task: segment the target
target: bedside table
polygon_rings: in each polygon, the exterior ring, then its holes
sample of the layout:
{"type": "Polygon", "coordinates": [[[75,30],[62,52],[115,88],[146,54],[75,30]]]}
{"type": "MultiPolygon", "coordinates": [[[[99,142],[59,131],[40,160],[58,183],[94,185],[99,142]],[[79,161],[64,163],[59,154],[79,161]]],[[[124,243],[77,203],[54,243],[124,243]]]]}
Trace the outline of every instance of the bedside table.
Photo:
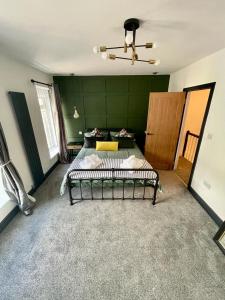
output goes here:
{"type": "Polygon", "coordinates": [[[83,146],[83,144],[79,142],[71,142],[67,144],[67,151],[69,160],[71,163],[72,158],[77,155],[83,146]]]}

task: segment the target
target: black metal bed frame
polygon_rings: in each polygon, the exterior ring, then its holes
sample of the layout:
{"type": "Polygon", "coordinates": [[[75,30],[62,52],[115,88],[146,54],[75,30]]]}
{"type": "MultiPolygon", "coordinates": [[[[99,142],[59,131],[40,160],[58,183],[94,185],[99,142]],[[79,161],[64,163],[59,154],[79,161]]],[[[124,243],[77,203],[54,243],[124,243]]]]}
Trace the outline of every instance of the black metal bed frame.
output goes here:
{"type": "Polygon", "coordinates": [[[157,192],[159,185],[159,175],[157,171],[153,169],[129,169],[111,168],[106,169],[73,169],[68,172],[67,177],[67,184],[69,192],[70,204],[73,205],[81,201],[86,200],[126,200],[130,199],[134,200],[138,199],[147,200],[153,200],[152,204],[155,205],[157,192]],[[72,178],[71,175],[74,172],[111,172],[111,177],[87,178],[72,178]],[[145,172],[155,176],[149,176],[149,178],[131,177],[116,177],[116,172],[128,172],[132,170],[136,174],[141,172],[145,172]],[[101,182],[101,197],[94,197],[93,188],[93,182],[101,182]],[[104,184],[105,180],[112,183],[110,187],[112,192],[112,197],[104,197],[104,184]],[[143,181],[142,189],[143,187],[143,192],[142,197],[135,197],[135,190],[137,181],[143,181]],[[91,197],[83,197],[83,189],[82,182],[90,182],[90,187],[91,197]],[[132,182],[132,197],[125,197],[125,193],[124,190],[126,182],[132,182]],[[116,187],[115,183],[119,181],[122,183],[122,197],[115,197],[115,187],[116,187]],[[80,198],[73,198],[72,193],[72,189],[76,187],[76,183],[78,183],[79,193],[80,198]],[[146,194],[146,187],[150,187],[149,186],[153,188],[153,197],[146,197],[145,192],[146,194]]]}

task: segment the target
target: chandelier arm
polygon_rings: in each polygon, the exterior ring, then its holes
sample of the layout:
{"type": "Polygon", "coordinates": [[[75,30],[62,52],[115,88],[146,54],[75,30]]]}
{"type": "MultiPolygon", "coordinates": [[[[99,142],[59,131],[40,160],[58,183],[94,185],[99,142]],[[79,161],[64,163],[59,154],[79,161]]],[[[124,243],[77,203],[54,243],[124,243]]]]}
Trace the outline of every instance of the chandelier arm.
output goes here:
{"type": "MultiPolygon", "coordinates": [[[[124,46],[118,46],[114,47],[106,47],[106,50],[123,49],[124,49],[124,46]]],[[[135,45],[136,49],[138,47],[146,47],[146,45],[135,45]]],[[[127,48],[132,48],[132,45],[127,45],[127,48]]]]}
{"type": "Polygon", "coordinates": [[[124,53],[128,53],[127,52],[128,47],[125,41],[124,43],[124,53]]]}
{"type": "MultiPolygon", "coordinates": [[[[120,57],[116,56],[115,58],[117,59],[126,60],[132,61],[132,59],[130,58],[120,57]]],[[[149,63],[149,61],[145,60],[137,59],[136,61],[149,63]]]]}
{"type": "Polygon", "coordinates": [[[114,58],[123,60],[127,60],[131,61],[132,59],[131,58],[119,57],[117,56],[114,58]]]}
{"type": "Polygon", "coordinates": [[[124,53],[127,53],[127,50],[128,46],[126,42],[126,39],[127,31],[125,28],[125,35],[124,48],[124,53]]]}
{"type": "MultiPolygon", "coordinates": [[[[125,47],[123,46],[118,46],[114,47],[106,47],[106,50],[111,50],[118,49],[122,49],[125,47]]],[[[126,46],[129,47],[131,46],[126,46]]]]}
{"type": "Polygon", "coordinates": [[[133,36],[132,51],[132,65],[134,65],[134,63],[137,58],[136,49],[135,48],[136,34],[136,28],[133,28],[133,36]]]}
{"type": "Polygon", "coordinates": [[[146,47],[146,43],[145,45],[135,45],[136,49],[138,47],[146,47]]]}
{"type": "Polygon", "coordinates": [[[135,47],[136,35],[136,29],[133,29],[133,44],[135,47]]]}
{"type": "Polygon", "coordinates": [[[135,59],[135,53],[136,55],[135,50],[135,45],[133,41],[132,48],[132,65],[134,65],[135,59]]]}
{"type": "Polygon", "coordinates": [[[149,61],[145,60],[137,59],[136,61],[142,62],[146,62],[149,63],[149,61]]]}

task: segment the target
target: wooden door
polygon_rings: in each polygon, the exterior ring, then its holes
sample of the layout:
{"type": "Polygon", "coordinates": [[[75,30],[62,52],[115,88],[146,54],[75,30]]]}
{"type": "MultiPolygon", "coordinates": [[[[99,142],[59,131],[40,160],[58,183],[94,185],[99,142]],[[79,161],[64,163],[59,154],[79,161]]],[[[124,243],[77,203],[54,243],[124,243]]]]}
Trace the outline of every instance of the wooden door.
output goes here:
{"type": "Polygon", "coordinates": [[[177,145],[185,100],[185,93],[181,92],[164,92],[160,93],[150,93],[147,126],[146,132],[145,151],[145,156],[146,158],[154,168],[166,170],[173,169],[177,145]]]}

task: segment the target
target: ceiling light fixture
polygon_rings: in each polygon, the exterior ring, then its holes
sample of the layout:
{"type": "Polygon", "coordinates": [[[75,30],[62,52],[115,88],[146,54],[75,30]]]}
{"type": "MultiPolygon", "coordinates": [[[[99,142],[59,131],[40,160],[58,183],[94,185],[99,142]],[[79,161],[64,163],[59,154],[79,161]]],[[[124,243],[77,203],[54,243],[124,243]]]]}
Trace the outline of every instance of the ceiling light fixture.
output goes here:
{"type": "Polygon", "coordinates": [[[124,22],[125,36],[124,46],[113,47],[99,46],[101,47],[95,46],[93,49],[94,54],[101,53],[101,56],[104,60],[109,59],[114,60],[118,59],[123,60],[127,60],[131,61],[131,64],[134,65],[135,61],[141,62],[145,62],[152,65],[157,65],[161,62],[158,60],[153,59],[145,60],[139,59],[137,52],[136,53],[136,48],[140,48],[140,47],[148,49],[155,48],[157,47],[157,44],[150,42],[140,45],[136,45],[135,43],[136,35],[136,31],[139,27],[140,26],[139,21],[138,19],[133,18],[129,19],[128,19],[124,22]],[[112,49],[116,50],[117,49],[124,49],[124,53],[127,53],[128,49],[131,49],[132,53],[130,58],[125,57],[117,56],[114,54],[108,53],[107,51],[112,49]]]}

